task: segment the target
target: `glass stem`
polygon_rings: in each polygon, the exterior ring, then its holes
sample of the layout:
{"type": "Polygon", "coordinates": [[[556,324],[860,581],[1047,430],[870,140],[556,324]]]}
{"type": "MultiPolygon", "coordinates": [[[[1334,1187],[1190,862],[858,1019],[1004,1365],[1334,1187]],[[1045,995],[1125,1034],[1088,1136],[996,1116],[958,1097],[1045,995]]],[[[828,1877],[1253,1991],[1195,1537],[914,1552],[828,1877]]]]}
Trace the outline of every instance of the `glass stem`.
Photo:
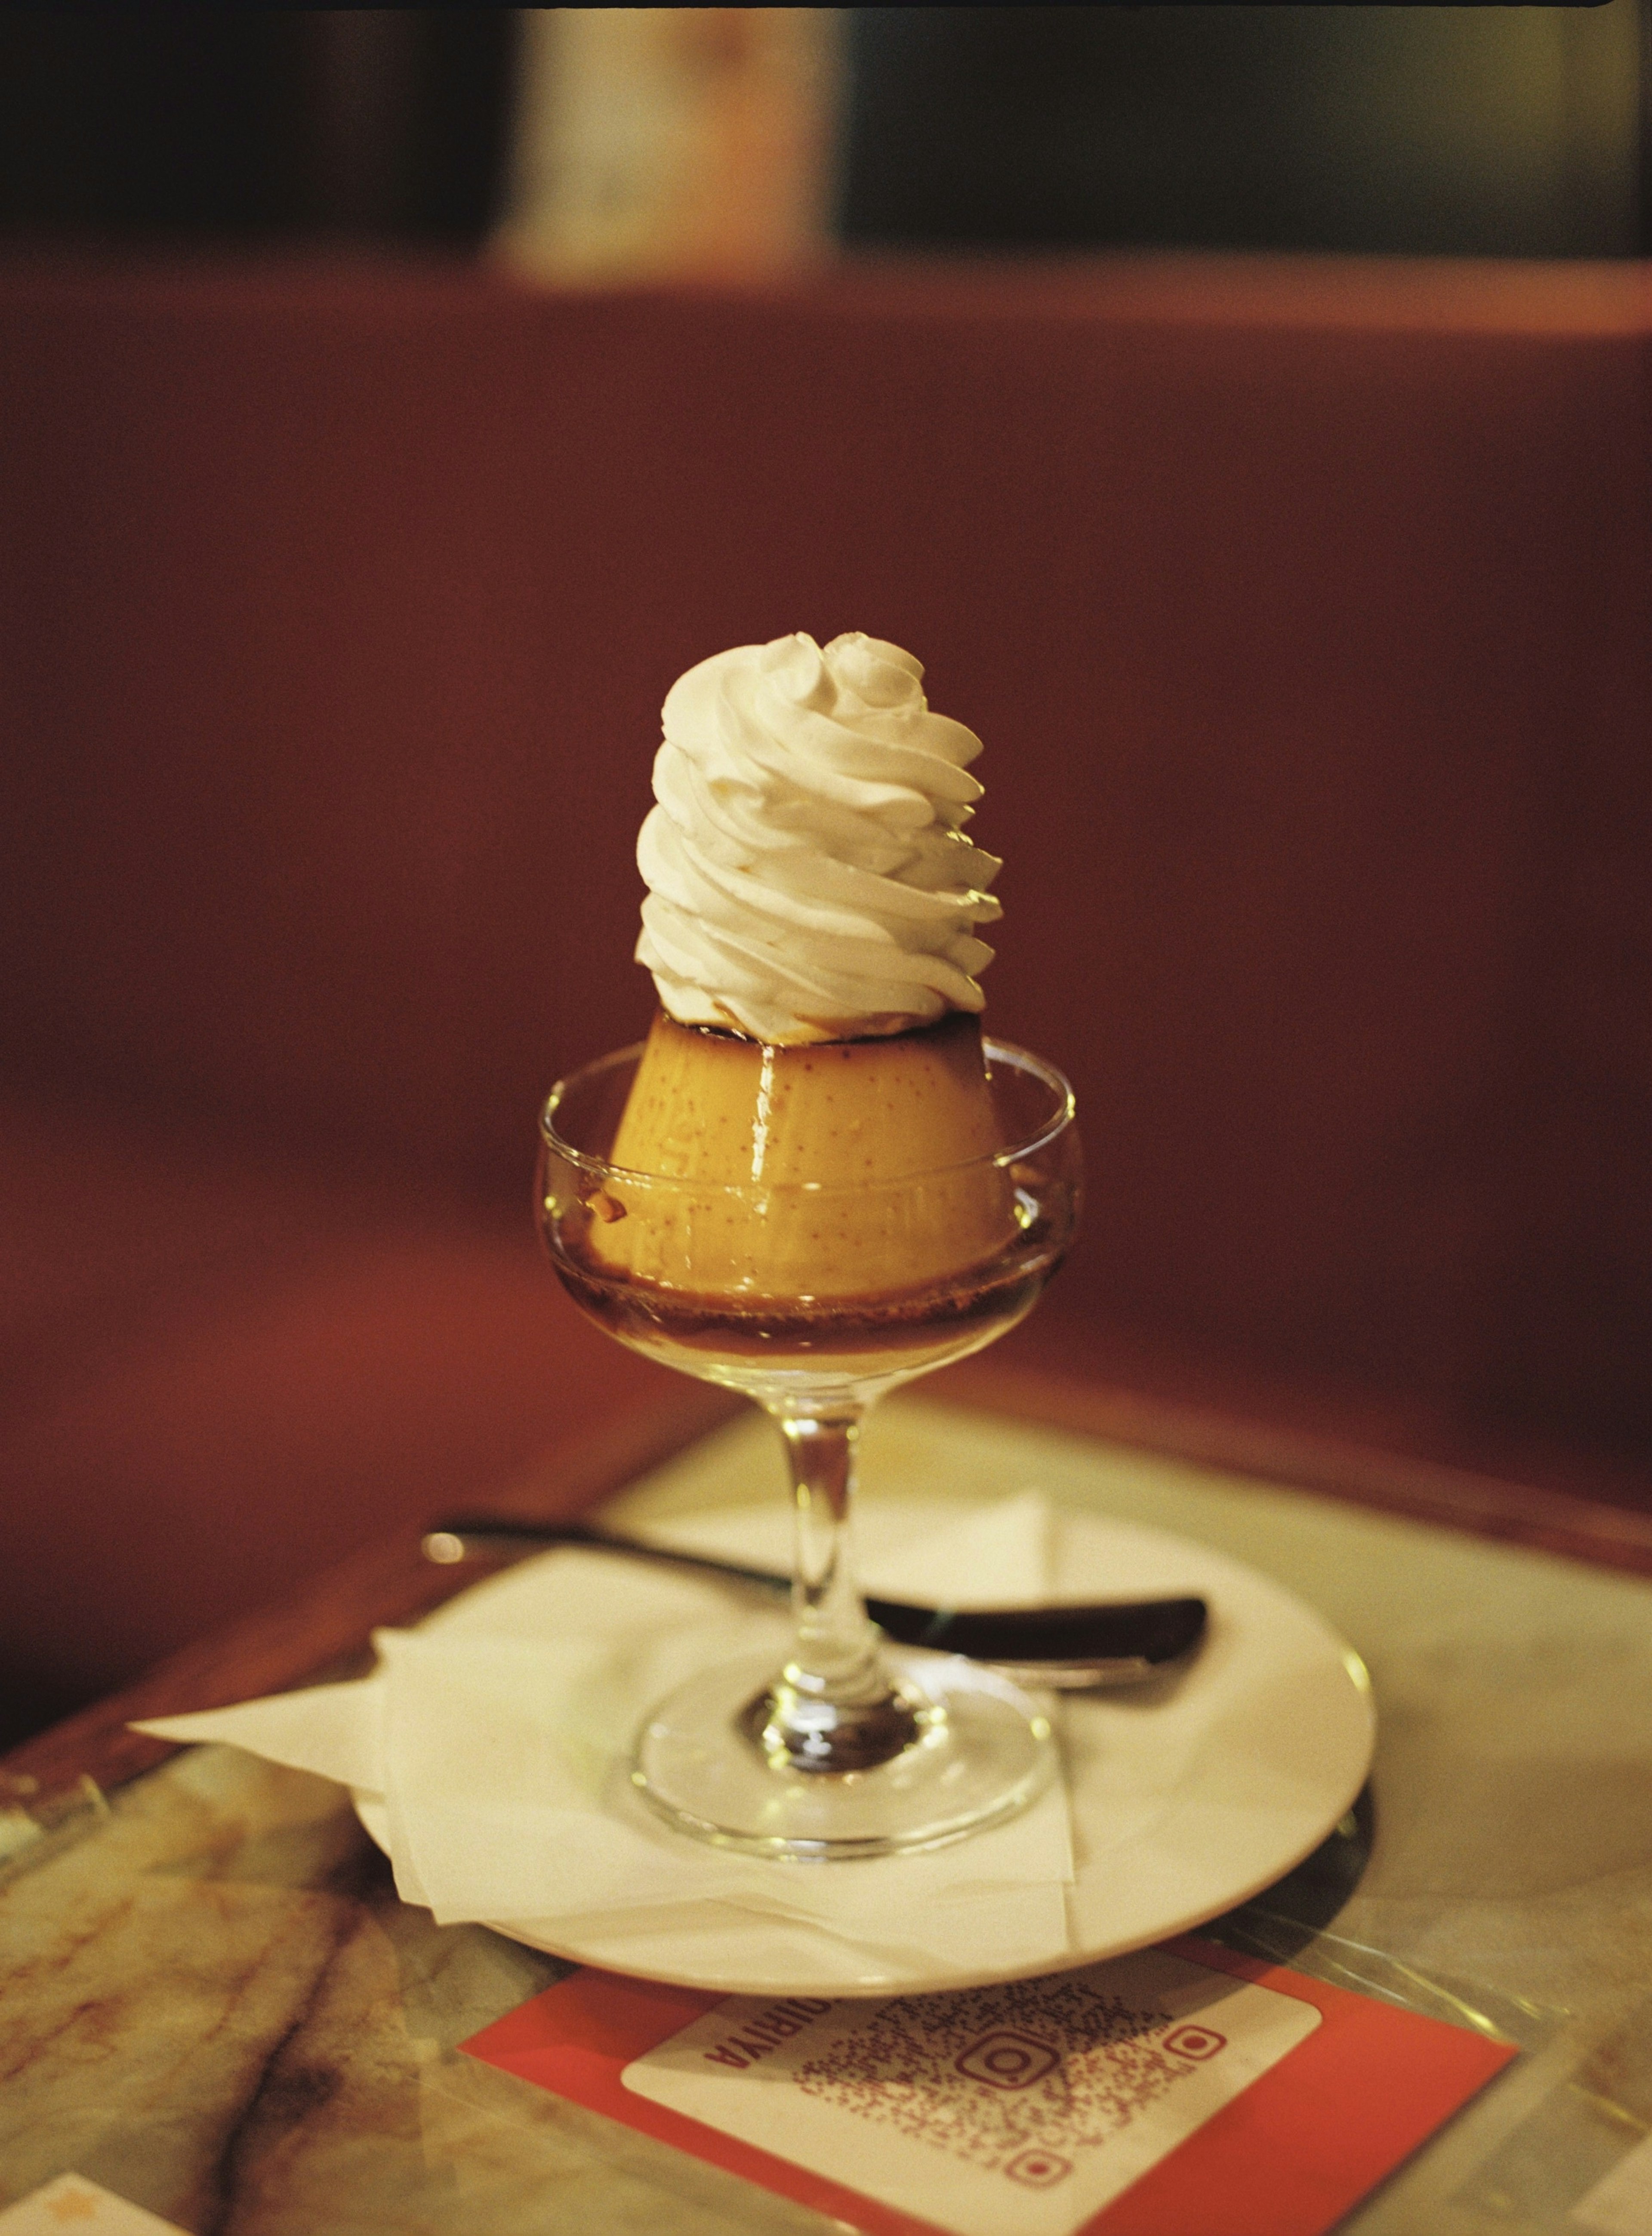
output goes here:
{"type": "Polygon", "coordinates": [[[844,1701],[866,1697],[870,1684],[884,1690],[878,1668],[878,1634],[868,1617],[855,1576],[849,1529],[855,1461],[863,1410],[858,1405],[829,1414],[789,1415],[779,1419],[790,1463],[795,1519],[795,1551],[792,1601],[796,1634],[788,1676],[822,1696],[844,1701]]]}
{"type": "Polygon", "coordinates": [[[796,1629],[791,1657],[764,1701],[755,1705],[748,1726],[771,1760],[795,1769],[842,1772],[864,1769],[897,1756],[917,1735],[915,1714],[893,1686],[881,1658],[879,1633],[866,1614],[849,1549],[856,1446],[865,1408],[846,1400],[829,1408],[777,1411],[791,1470],[796,1528],[793,1604],[796,1629]]]}

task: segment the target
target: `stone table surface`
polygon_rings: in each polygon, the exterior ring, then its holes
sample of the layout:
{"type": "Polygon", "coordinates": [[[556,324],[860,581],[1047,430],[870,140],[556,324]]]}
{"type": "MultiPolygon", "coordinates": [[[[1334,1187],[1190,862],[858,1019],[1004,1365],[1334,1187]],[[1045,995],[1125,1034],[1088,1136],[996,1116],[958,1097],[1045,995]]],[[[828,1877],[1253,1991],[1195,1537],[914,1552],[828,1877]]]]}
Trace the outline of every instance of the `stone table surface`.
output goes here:
{"type": "MultiPolygon", "coordinates": [[[[1182,1532],[1248,1562],[1314,1603],[1367,1660],[1375,1686],[1380,1737],[1367,1797],[1315,1858],[1215,1929],[1231,1944],[1519,2044],[1524,2055],[1343,2225],[1359,2236],[1561,2236],[1573,2206],[1652,2127],[1652,1583],[1536,1552],[1488,1542],[1064,1432],[914,1400],[895,1400],[867,1432],[864,1496],[941,1490],[967,1504],[1036,1484],[1059,1503],[1182,1532]]],[[[197,2236],[372,2236],[386,2232],[823,2234],[838,2225],[465,2056],[456,2046],[569,1969],[479,1927],[443,1928],[403,1904],[340,1789],[216,1746],[185,1752],[87,1810],[60,1838],[17,1851],[0,1898],[0,2205],[72,2169],[197,2236]]],[[[711,1436],[637,1484],[609,1511],[625,1522],[781,1494],[774,1432],[755,1417],[711,1436]]]]}

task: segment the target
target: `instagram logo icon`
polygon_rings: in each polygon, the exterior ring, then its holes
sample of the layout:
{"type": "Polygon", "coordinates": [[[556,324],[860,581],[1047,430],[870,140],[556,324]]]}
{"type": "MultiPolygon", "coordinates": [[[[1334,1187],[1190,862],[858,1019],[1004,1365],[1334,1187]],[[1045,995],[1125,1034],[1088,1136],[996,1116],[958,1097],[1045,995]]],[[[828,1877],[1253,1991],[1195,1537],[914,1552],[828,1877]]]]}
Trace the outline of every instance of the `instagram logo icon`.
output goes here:
{"type": "Polygon", "coordinates": [[[1000,2090],[1016,2090],[1030,2087],[1060,2064],[1059,2055],[1043,2041],[1014,2029],[999,2028],[980,2036],[954,2060],[956,2070],[1000,2090]]]}

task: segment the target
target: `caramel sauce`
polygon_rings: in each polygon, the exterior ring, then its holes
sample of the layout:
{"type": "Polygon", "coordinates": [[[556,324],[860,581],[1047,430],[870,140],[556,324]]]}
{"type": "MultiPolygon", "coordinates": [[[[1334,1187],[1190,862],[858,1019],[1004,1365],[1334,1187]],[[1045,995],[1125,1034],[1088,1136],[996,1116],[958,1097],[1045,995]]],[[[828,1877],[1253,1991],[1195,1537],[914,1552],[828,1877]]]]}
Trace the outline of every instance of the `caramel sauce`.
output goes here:
{"type": "Polygon", "coordinates": [[[750,1301],[673,1288],[633,1274],[616,1274],[570,1249],[571,1236],[565,1222],[553,1260],[563,1285],[584,1311],[628,1346],[697,1372],[718,1358],[776,1365],[882,1360],[888,1370],[933,1364],[980,1347],[1027,1312],[1059,1262],[1059,1253],[1028,1239],[1006,1259],[972,1269],[946,1282],[873,1295],[796,1300],[753,1297],[750,1301]]]}

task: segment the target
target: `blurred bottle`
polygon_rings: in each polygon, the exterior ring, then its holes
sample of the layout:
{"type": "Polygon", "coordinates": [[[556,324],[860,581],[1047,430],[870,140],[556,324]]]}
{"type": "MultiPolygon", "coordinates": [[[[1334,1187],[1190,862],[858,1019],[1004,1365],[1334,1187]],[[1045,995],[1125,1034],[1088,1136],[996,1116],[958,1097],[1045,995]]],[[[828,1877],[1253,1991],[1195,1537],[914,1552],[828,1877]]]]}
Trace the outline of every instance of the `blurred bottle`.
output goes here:
{"type": "Polygon", "coordinates": [[[829,247],[841,89],[842,11],[829,8],[632,8],[523,10],[516,113],[506,216],[495,238],[497,254],[517,268],[563,280],[762,275],[810,263],[829,247]]]}

